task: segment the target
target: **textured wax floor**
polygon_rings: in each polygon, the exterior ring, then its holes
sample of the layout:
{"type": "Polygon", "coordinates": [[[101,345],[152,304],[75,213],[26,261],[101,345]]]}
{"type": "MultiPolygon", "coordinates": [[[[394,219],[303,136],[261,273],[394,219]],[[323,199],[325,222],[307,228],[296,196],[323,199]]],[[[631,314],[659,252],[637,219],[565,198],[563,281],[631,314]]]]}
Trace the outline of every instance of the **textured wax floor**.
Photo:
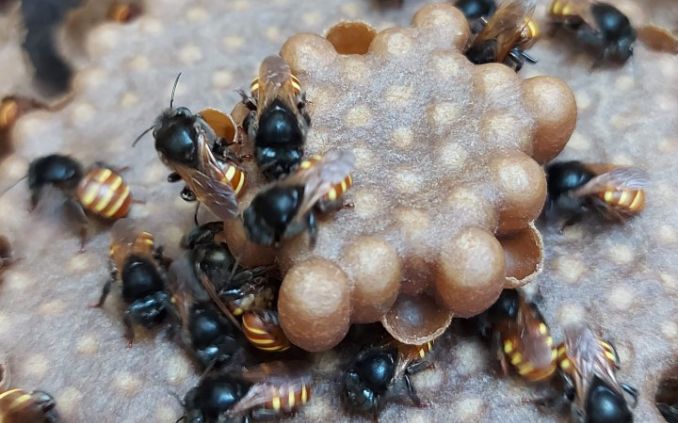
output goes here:
{"type": "MultiPolygon", "coordinates": [[[[633,164],[648,169],[652,181],[645,213],[625,226],[603,226],[590,219],[561,233],[544,227],[545,271],[527,290],[541,295],[540,305],[558,340],[562,323],[583,318],[599,326],[616,345],[623,361],[619,378],[639,388],[642,397],[635,413],[637,422],[662,421],[651,404],[660,374],[678,361],[678,216],[674,213],[678,143],[678,58],[637,48],[634,57],[623,68],[590,69],[592,60],[556,40],[544,39],[531,51],[541,62],[523,69],[523,78],[545,73],[563,78],[574,89],[580,113],[577,128],[561,158],[633,164]]],[[[90,58],[78,61],[74,101],[58,113],[36,112],[20,119],[13,133],[17,151],[0,164],[2,186],[23,176],[31,159],[55,151],[72,154],[86,164],[103,159],[113,164],[132,166],[125,178],[146,204],[135,206],[132,216],[149,220],[148,227],[173,254],[181,234],[192,225],[192,206],[178,198],[179,186],[165,183],[166,170],[157,159],[149,138],[133,151],[128,145],[168,102],[171,82],[178,71],[184,72],[175,101],[196,110],[208,104],[229,110],[237,99],[234,89],[247,87],[262,57],[276,52],[287,37],[298,31],[321,31],[340,19],[363,19],[378,28],[406,23],[423,2],[406,0],[404,9],[376,10],[369,1],[162,1],[149,2],[146,15],[128,26],[106,24],[93,31],[85,42],[90,58]]],[[[108,236],[104,230],[92,238],[85,254],[77,254],[78,239],[48,210],[28,215],[26,189],[22,186],[0,198],[0,232],[9,236],[22,260],[6,273],[0,289],[0,349],[10,356],[15,385],[43,389],[55,395],[66,422],[173,422],[180,410],[170,391],[183,395],[196,381],[195,373],[180,349],[166,341],[161,330],[140,340],[130,351],[123,340],[119,301],[111,300],[103,311],[86,308],[96,299],[107,276],[108,236]]],[[[556,412],[540,413],[528,400],[545,394],[545,389],[500,377],[491,355],[478,340],[448,332],[434,347],[435,368],[412,378],[428,407],[416,410],[407,403],[387,405],[381,416],[381,421],[542,422],[563,420],[556,412]]],[[[336,379],[352,350],[316,355],[318,386],[311,404],[296,417],[296,421],[336,420],[340,412],[336,379]]],[[[22,57],[14,44],[16,27],[2,25],[0,59],[12,71],[3,73],[0,93],[29,92],[20,66],[10,66],[22,57]]],[[[632,19],[640,23],[652,17],[672,29],[678,20],[678,5],[667,0],[622,4],[632,19]]],[[[536,16],[542,21],[545,6],[541,3],[536,16]]]]}

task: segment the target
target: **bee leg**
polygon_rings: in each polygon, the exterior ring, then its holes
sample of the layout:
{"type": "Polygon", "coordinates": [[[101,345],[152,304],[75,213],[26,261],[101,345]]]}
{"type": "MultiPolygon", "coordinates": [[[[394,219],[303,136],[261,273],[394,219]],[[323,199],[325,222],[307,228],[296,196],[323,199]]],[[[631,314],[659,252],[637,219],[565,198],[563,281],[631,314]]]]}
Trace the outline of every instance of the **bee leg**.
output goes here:
{"type": "Polygon", "coordinates": [[[186,187],[185,185],[180,194],[181,198],[185,201],[189,202],[193,202],[197,199],[194,192],[187,186],[186,187]]]}
{"type": "Polygon", "coordinates": [[[196,205],[194,213],[194,222],[196,226],[200,226],[200,225],[198,221],[198,214],[201,202],[197,202],[196,205]]]}
{"type": "Polygon", "coordinates": [[[254,421],[267,420],[273,420],[280,417],[281,412],[271,409],[260,409],[252,411],[251,416],[254,421]]]}
{"type": "Polygon", "coordinates": [[[633,408],[635,408],[638,402],[638,392],[636,388],[625,383],[622,383],[621,386],[624,391],[625,392],[630,395],[633,400],[632,407],[633,408]]]}
{"type": "Polygon", "coordinates": [[[307,214],[306,223],[310,238],[310,246],[312,250],[314,248],[317,241],[318,232],[318,228],[315,213],[311,212],[307,214]]]}
{"type": "Polygon", "coordinates": [[[237,90],[238,93],[241,97],[241,102],[251,111],[257,111],[257,104],[256,100],[252,97],[246,94],[244,90],[240,89],[242,90],[237,90]]]}
{"type": "Polygon", "coordinates": [[[79,253],[85,253],[85,246],[88,240],[88,233],[87,228],[88,220],[84,210],[82,206],[74,199],[68,199],[65,204],[66,210],[69,215],[75,222],[79,226],[80,248],[79,253]]]}
{"type": "Polygon", "coordinates": [[[407,374],[412,375],[428,369],[435,368],[435,363],[431,361],[427,360],[419,360],[410,364],[406,369],[407,374]]]}
{"type": "Polygon", "coordinates": [[[421,400],[417,394],[416,390],[413,385],[408,374],[405,374],[403,377],[407,389],[408,395],[414,404],[418,407],[422,407],[423,405],[421,400]]]}
{"type": "Polygon", "coordinates": [[[106,281],[104,285],[99,299],[97,303],[90,305],[90,307],[94,308],[98,308],[102,307],[106,300],[110,292],[111,287],[113,282],[117,277],[117,270],[112,268],[110,275],[110,279],[106,281]]]}
{"type": "Polygon", "coordinates": [[[130,311],[129,310],[124,313],[123,321],[125,328],[124,338],[128,340],[128,348],[131,348],[133,345],[135,336],[134,331],[133,325],[132,318],[130,311]]]}
{"type": "Polygon", "coordinates": [[[171,172],[167,177],[167,181],[170,183],[174,183],[179,181],[180,179],[181,181],[181,176],[177,173],[175,172],[171,172]]]}

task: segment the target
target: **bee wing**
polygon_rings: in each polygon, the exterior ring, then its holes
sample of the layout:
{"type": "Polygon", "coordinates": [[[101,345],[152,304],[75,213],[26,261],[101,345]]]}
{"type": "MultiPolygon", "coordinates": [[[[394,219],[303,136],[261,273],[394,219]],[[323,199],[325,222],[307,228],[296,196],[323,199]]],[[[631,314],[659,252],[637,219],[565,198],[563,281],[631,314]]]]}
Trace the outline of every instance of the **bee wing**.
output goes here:
{"type": "Polygon", "coordinates": [[[638,39],[649,48],[656,51],[678,54],[678,37],[665,28],[653,25],[648,25],[641,27],[636,30],[638,39]]]}
{"type": "Polygon", "coordinates": [[[257,108],[259,113],[266,109],[269,104],[277,98],[291,106],[291,110],[296,110],[295,91],[292,82],[292,75],[290,67],[280,56],[273,55],[265,58],[260,67],[258,79],[259,83],[259,92],[257,102],[257,108]]]}
{"type": "Polygon", "coordinates": [[[193,267],[185,253],[179,258],[173,261],[169,268],[168,289],[171,294],[173,303],[177,310],[182,322],[182,326],[186,327],[188,320],[190,308],[194,301],[210,301],[208,297],[195,276],[193,267]]]}
{"type": "Polygon", "coordinates": [[[266,362],[253,367],[243,369],[241,375],[244,380],[253,383],[269,383],[273,384],[294,382],[297,383],[306,383],[310,382],[311,377],[308,363],[300,360],[295,360],[279,361],[266,362]]]}
{"type": "Polygon", "coordinates": [[[352,152],[344,151],[332,150],[327,152],[320,162],[306,169],[299,169],[284,182],[296,185],[304,185],[304,198],[298,215],[301,219],[333,186],[342,182],[350,173],[353,169],[355,164],[355,157],[352,152]]]}
{"type": "Polygon", "coordinates": [[[610,190],[625,190],[623,189],[635,190],[642,189],[648,185],[648,175],[644,170],[633,167],[615,167],[608,171],[600,174],[592,179],[582,187],[574,191],[574,196],[584,196],[598,194],[610,190]]]}
{"type": "Polygon", "coordinates": [[[535,0],[510,0],[504,2],[500,5],[482,30],[473,41],[472,45],[478,45],[490,40],[497,40],[497,59],[502,60],[515,45],[527,24],[527,20],[525,18],[533,15],[536,3],[535,0]]]}

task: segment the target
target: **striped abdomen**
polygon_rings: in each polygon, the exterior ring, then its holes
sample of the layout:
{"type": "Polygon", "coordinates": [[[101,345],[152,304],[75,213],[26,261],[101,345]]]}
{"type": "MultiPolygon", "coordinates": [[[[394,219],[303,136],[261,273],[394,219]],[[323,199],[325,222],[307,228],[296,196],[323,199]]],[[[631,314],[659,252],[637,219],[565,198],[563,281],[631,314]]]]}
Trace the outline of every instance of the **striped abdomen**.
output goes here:
{"type": "Polygon", "coordinates": [[[571,5],[568,0],[553,0],[549,8],[549,15],[556,20],[560,20],[576,16],[575,11],[571,5]]]}
{"type": "Polygon", "coordinates": [[[523,378],[534,383],[551,377],[555,370],[558,357],[558,351],[553,345],[553,340],[549,333],[548,328],[545,323],[541,322],[536,329],[538,333],[533,334],[529,340],[523,338],[523,342],[529,342],[529,347],[522,344],[520,334],[508,338],[503,340],[502,349],[507,360],[519,375],[523,378]]]}
{"type": "MultiPolygon", "coordinates": [[[[352,178],[350,174],[349,174],[339,183],[331,187],[329,191],[325,194],[321,200],[323,202],[333,202],[342,196],[352,185],[352,178]]],[[[314,155],[302,161],[299,166],[299,169],[307,169],[313,166],[322,160],[321,156],[314,155]]]]}
{"type": "Polygon", "coordinates": [[[54,410],[54,401],[48,394],[41,392],[37,392],[29,393],[20,389],[11,389],[0,394],[0,423],[43,423],[56,422],[53,420],[54,410]]]}
{"type": "Polygon", "coordinates": [[[92,168],[82,179],[77,187],[76,194],[79,201],[85,210],[97,216],[107,219],[118,219],[124,217],[128,214],[132,199],[129,187],[119,174],[108,168],[92,168]]]}
{"type": "Polygon", "coordinates": [[[276,314],[271,312],[258,312],[248,311],[243,314],[242,319],[243,331],[245,336],[252,345],[258,349],[270,352],[277,352],[284,351],[290,348],[290,344],[281,328],[276,314]]]}
{"type": "Polygon", "coordinates": [[[245,183],[245,175],[244,171],[231,163],[227,162],[221,162],[223,175],[222,181],[227,184],[231,186],[235,194],[237,195],[241,192],[243,187],[245,183]]]}
{"type": "MultiPolygon", "coordinates": [[[[250,87],[251,95],[253,98],[257,99],[259,94],[259,88],[260,86],[258,78],[255,78],[251,83],[250,87]]],[[[298,79],[293,75],[291,75],[291,83],[294,91],[294,95],[296,96],[301,94],[301,85],[298,79]]]]}
{"type": "Polygon", "coordinates": [[[645,205],[645,195],[643,190],[610,190],[598,194],[598,197],[605,203],[616,210],[629,215],[634,215],[642,211],[645,205]]]}
{"type": "Polygon", "coordinates": [[[296,385],[294,384],[290,384],[270,388],[273,390],[271,398],[263,407],[264,408],[273,410],[277,412],[290,413],[301,407],[309,401],[310,397],[310,387],[305,384],[296,385]]]}
{"type": "Polygon", "coordinates": [[[536,40],[540,33],[538,25],[534,19],[530,17],[525,17],[525,25],[520,35],[520,39],[518,45],[522,48],[527,48],[531,46],[536,40]]]}
{"type": "Polygon", "coordinates": [[[431,350],[432,349],[433,341],[429,341],[427,343],[419,345],[415,345],[399,344],[399,349],[402,354],[411,359],[416,360],[424,359],[431,350]]]}

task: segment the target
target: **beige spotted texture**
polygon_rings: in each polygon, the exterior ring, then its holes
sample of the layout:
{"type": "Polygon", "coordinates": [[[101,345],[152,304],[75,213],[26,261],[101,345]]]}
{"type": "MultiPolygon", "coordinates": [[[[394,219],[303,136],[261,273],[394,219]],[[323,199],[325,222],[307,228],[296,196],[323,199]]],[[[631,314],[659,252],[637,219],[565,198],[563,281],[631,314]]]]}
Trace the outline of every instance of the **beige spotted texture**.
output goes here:
{"type": "MultiPolygon", "coordinates": [[[[564,323],[585,319],[600,327],[618,349],[623,364],[619,376],[642,392],[635,421],[662,422],[651,403],[661,373],[678,360],[678,330],[675,317],[678,300],[678,221],[674,208],[678,122],[678,59],[637,47],[633,58],[622,68],[589,70],[592,60],[556,40],[543,40],[532,49],[540,64],[523,68],[520,78],[554,74],[568,82],[575,92],[579,115],[577,129],[561,158],[628,163],[647,168],[652,180],[646,212],[625,226],[600,225],[593,219],[560,233],[544,226],[545,271],[526,291],[540,294],[539,304],[557,339],[564,323]]],[[[0,164],[1,186],[22,176],[32,158],[56,151],[72,154],[86,163],[102,159],[132,166],[126,177],[136,195],[148,203],[134,206],[132,216],[147,219],[149,228],[173,255],[182,233],[191,227],[192,207],[178,198],[179,187],[165,183],[166,172],[156,157],[149,139],[132,151],[128,144],[168,102],[170,84],[178,71],[185,72],[176,99],[196,111],[207,104],[229,109],[238,98],[233,90],[247,86],[262,57],[278,51],[282,42],[297,31],[321,32],[339,19],[362,19],[381,29],[392,24],[406,24],[423,2],[406,0],[404,9],[380,11],[367,1],[157,1],[149,2],[147,14],[127,27],[105,24],[86,37],[90,57],[77,76],[74,101],[58,114],[38,111],[21,118],[13,132],[17,152],[0,164]]],[[[103,311],[86,308],[96,299],[107,274],[106,261],[108,238],[104,230],[93,237],[84,254],[77,254],[78,238],[49,210],[27,213],[27,191],[21,186],[0,199],[0,231],[13,241],[19,262],[5,273],[0,290],[0,348],[9,356],[15,384],[28,389],[41,388],[55,395],[66,422],[174,422],[181,411],[170,391],[182,395],[196,382],[195,372],[180,350],[165,340],[161,331],[142,336],[134,347],[127,350],[120,319],[121,303],[114,294],[103,311]]],[[[546,394],[545,388],[500,377],[491,355],[478,339],[460,334],[456,324],[435,345],[432,355],[438,366],[412,378],[428,407],[416,410],[406,400],[385,406],[380,421],[445,422],[564,422],[566,416],[550,409],[540,413],[529,400],[546,394]]],[[[356,349],[346,346],[313,356],[319,382],[310,405],[290,421],[352,420],[340,410],[336,376],[356,349]]],[[[635,22],[654,21],[672,27],[678,18],[673,1],[657,0],[635,4],[629,0],[620,3],[635,22]]],[[[30,92],[20,66],[4,66],[0,95],[30,92]]],[[[6,65],[22,59],[6,32],[0,32],[0,60],[6,65]]],[[[394,132],[394,143],[406,146],[415,138],[406,130],[394,132]]],[[[391,91],[389,97],[395,104],[408,93],[391,91]]],[[[543,22],[544,2],[537,9],[537,19],[543,22]]],[[[14,26],[0,26],[8,33],[14,26]]]]}

